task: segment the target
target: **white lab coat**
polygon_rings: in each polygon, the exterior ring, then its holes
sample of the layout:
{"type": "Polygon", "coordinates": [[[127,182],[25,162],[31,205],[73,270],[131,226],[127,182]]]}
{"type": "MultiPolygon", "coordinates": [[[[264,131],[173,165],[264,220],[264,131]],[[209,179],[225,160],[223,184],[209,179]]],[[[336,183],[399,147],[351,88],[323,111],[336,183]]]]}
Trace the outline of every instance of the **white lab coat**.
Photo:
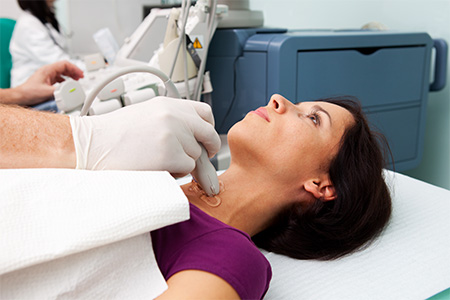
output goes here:
{"type": "Polygon", "coordinates": [[[62,60],[67,60],[75,64],[84,71],[85,69],[84,63],[80,60],[71,58],[66,50],[66,42],[64,36],[57,31],[49,24],[44,25],[37,18],[25,10],[18,18],[15,26],[10,44],[10,51],[12,58],[13,64],[11,72],[11,86],[14,87],[24,83],[36,70],[45,65],[53,63],[62,60]]]}

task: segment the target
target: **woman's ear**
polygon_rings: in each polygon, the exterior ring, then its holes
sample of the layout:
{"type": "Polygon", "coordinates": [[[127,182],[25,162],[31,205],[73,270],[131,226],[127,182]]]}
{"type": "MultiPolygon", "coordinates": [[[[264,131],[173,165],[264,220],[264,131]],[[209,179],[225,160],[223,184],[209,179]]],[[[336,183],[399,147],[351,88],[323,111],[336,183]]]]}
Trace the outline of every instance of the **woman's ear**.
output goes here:
{"type": "Polygon", "coordinates": [[[317,199],[321,200],[322,201],[328,201],[335,200],[337,196],[336,193],[335,189],[330,180],[328,179],[321,181],[317,179],[316,180],[312,179],[310,179],[304,183],[304,189],[317,199]]]}

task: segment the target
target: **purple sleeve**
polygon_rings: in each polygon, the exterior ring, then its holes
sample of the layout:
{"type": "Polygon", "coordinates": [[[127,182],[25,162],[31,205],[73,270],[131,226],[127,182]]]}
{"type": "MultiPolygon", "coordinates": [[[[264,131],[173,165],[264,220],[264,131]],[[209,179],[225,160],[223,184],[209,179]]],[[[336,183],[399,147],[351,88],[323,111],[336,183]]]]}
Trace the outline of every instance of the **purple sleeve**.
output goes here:
{"type": "Polygon", "coordinates": [[[243,235],[233,230],[225,229],[221,229],[204,235],[190,242],[177,251],[172,266],[167,274],[167,278],[180,271],[193,269],[200,270],[212,273],[220,277],[229,283],[236,291],[242,299],[262,299],[269,286],[271,275],[271,270],[270,265],[266,259],[256,246],[243,235]]]}

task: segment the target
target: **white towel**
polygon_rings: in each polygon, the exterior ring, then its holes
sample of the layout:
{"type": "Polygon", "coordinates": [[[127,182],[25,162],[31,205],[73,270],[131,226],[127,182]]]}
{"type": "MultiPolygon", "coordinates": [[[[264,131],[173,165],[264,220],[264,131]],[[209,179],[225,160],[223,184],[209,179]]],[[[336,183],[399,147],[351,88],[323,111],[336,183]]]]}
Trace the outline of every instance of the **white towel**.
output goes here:
{"type": "Polygon", "coordinates": [[[0,170],[1,193],[0,210],[0,298],[14,295],[18,298],[46,298],[59,297],[68,298],[101,297],[133,298],[137,295],[153,298],[167,288],[155,261],[148,232],[189,218],[188,201],[174,179],[167,172],[109,171],[86,171],[61,169],[0,170]]]}

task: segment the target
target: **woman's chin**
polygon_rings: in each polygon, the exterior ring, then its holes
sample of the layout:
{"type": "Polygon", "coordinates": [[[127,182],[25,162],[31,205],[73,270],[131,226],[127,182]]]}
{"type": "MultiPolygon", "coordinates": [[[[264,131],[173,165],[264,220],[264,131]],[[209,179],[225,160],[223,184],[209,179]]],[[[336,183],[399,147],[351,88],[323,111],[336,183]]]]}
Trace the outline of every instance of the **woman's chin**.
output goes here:
{"type": "Polygon", "coordinates": [[[230,147],[230,151],[236,144],[238,145],[243,142],[245,142],[246,137],[247,133],[246,135],[247,130],[245,130],[245,126],[242,121],[240,121],[236,123],[228,130],[227,136],[228,146],[230,147]]]}

